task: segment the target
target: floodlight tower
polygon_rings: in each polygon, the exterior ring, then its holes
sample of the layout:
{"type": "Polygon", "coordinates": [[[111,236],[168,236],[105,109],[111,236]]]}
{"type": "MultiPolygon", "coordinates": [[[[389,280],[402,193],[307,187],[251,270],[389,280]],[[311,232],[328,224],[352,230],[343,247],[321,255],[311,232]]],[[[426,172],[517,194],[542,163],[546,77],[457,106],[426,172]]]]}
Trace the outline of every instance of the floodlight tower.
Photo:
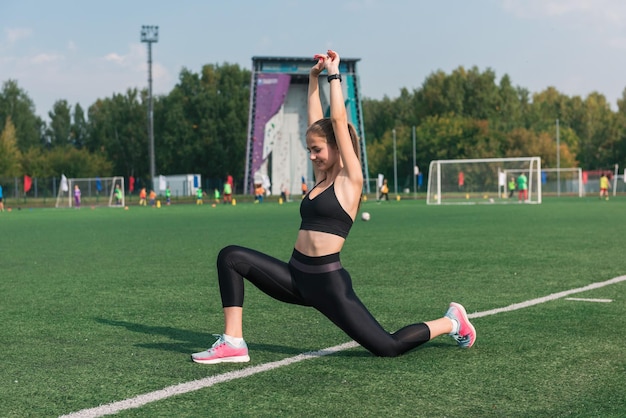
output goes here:
{"type": "Polygon", "coordinates": [[[149,142],[150,164],[150,171],[152,187],[156,191],[155,180],[156,173],[155,164],[154,133],[153,121],[153,107],[152,84],[152,43],[158,42],[158,34],[159,26],[149,26],[143,25],[141,31],[141,42],[147,43],[148,51],[148,83],[149,87],[148,118],[149,123],[148,126],[149,142]]]}

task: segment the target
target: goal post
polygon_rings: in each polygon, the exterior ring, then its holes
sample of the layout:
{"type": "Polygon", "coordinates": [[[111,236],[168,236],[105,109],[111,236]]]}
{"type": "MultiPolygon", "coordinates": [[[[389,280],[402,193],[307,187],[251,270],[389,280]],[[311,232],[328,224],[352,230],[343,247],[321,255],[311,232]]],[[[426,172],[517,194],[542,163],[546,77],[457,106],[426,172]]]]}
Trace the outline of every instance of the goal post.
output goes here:
{"type": "Polygon", "coordinates": [[[496,158],[474,159],[434,160],[430,162],[427,192],[427,205],[464,204],[516,203],[520,202],[538,204],[542,202],[541,175],[541,158],[535,157],[496,158]],[[517,179],[523,173],[526,177],[527,191],[524,197],[517,189],[517,179]],[[515,188],[512,193],[508,187],[509,181],[515,181],[515,188]]]}
{"type": "Polygon", "coordinates": [[[77,185],[80,191],[81,201],[81,205],[94,206],[125,207],[125,186],[124,177],[119,176],[111,177],[77,178],[66,178],[63,174],[56,200],[56,207],[61,208],[65,207],[70,208],[76,207],[75,198],[75,190],[77,185]]]}

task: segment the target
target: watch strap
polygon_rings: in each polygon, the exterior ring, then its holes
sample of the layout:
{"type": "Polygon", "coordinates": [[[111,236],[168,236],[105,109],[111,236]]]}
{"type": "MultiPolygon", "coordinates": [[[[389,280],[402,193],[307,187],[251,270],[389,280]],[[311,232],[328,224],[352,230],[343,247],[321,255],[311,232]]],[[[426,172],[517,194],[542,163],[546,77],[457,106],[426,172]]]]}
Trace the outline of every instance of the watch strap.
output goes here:
{"type": "Polygon", "coordinates": [[[330,83],[332,80],[337,79],[341,82],[342,82],[342,77],[340,73],[336,73],[338,74],[329,75],[327,78],[328,82],[330,83]]]}

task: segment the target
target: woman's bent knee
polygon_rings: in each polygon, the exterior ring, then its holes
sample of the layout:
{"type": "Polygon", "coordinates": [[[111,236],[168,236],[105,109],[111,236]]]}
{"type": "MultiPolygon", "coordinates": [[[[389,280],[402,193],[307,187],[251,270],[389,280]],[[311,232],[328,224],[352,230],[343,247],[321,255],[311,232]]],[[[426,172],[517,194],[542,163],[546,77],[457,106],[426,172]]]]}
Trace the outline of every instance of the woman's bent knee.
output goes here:
{"type": "Polygon", "coordinates": [[[241,251],[242,247],[235,245],[229,245],[223,248],[222,248],[218,254],[217,261],[218,267],[220,263],[222,263],[226,262],[233,257],[236,256],[237,253],[241,251]]]}

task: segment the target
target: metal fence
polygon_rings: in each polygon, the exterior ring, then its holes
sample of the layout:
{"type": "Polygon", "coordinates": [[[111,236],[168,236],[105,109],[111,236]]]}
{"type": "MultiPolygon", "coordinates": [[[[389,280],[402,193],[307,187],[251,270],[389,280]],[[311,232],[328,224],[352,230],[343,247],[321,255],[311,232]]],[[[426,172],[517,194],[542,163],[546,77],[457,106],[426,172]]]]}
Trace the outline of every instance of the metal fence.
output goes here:
{"type": "MultiPolygon", "coordinates": [[[[32,177],[30,189],[25,193],[25,181],[24,177],[0,177],[0,186],[2,187],[3,197],[5,204],[20,206],[24,206],[31,205],[36,207],[41,206],[47,207],[54,206],[61,186],[61,177],[47,178],[42,178],[32,177]]],[[[91,182],[85,185],[81,185],[81,194],[83,199],[88,200],[91,198],[98,200],[110,194],[109,190],[99,190],[96,184],[97,180],[94,177],[91,182]]],[[[212,196],[214,189],[222,190],[223,184],[223,180],[218,178],[203,179],[203,188],[207,194],[212,196]]],[[[145,186],[144,179],[138,179],[132,192],[128,189],[130,185],[127,178],[125,182],[127,200],[132,201],[134,197],[138,199],[138,195],[140,188],[145,186]]],[[[177,190],[172,190],[172,199],[185,198],[186,195],[177,190]]],[[[157,194],[163,195],[164,191],[157,190],[157,194]]]]}
{"type": "Polygon", "coordinates": [[[25,193],[24,190],[24,178],[13,177],[13,178],[0,177],[0,186],[2,186],[4,199],[19,199],[23,198],[52,199],[56,199],[57,194],[61,179],[59,178],[39,178],[33,177],[31,186],[29,191],[25,193]]]}

